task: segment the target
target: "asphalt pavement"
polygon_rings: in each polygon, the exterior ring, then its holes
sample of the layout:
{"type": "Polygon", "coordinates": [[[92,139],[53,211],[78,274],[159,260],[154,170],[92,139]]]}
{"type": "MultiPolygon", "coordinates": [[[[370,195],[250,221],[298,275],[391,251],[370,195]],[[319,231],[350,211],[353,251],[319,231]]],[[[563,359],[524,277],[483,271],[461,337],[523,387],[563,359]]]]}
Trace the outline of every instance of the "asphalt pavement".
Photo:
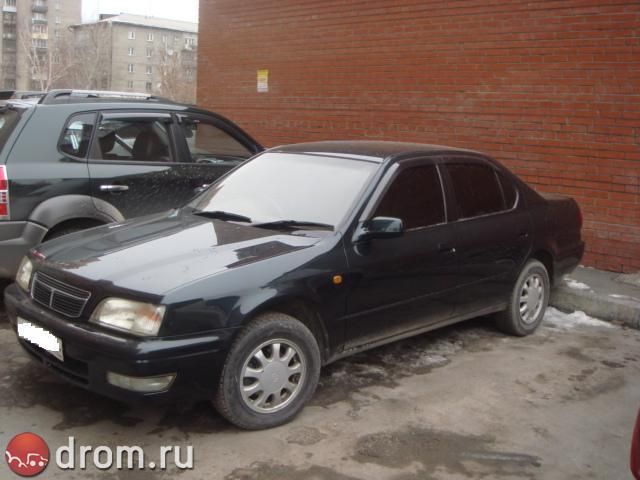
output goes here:
{"type": "MultiPolygon", "coordinates": [[[[30,360],[20,349],[0,307],[0,443],[5,446],[15,434],[30,431],[44,437],[52,453],[50,463],[40,478],[88,479],[258,479],[262,480],[433,479],[628,479],[628,450],[633,420],[640,405],[640,331],[595,320],[580,312],[568,315],[551,308],[537,334],[526,338],[507,337],[497,332],[489,319],[479,319],[366,352],[327,366],[312,402],[291,424],[269,431],[243,432],[227,424],[207,403],[161,407],[129,407],[69,385],[30,360]],[[88,453],[86,471],[78,468],[79,446],[141,446],[147,459],[158,460],[160,446],[193,447],[193,469],[181,470],[169,458],[168,469],[123,470],[95,468],[88,453]],[[68,444],[73,436],[76,470],[62,470],[53,462],[57,448],[68,444]]],[[[0,470],[1,479],[16,478],[3,463],[0,470]]]]}

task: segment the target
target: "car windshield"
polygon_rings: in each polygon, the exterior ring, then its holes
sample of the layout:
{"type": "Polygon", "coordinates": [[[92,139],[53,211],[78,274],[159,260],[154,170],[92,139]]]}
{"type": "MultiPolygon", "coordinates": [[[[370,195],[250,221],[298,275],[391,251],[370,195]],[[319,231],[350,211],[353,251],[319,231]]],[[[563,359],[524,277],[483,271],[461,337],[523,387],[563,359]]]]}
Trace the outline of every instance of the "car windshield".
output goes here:
{"type": "Polygon", "coordinates": [[[2,150],[10,135],[22,115],[23,109],[15,109],[6,105],[0,104],[0,150],[2,150]]]}
{"type": "Polygon", "coordinates": [[[334,227],[340,224],[379,165],[367,161],[312,155],[285,153],[266,153],[240,167],[192,202],[191,206],[202,212],[228,212],[246,217],[254,224],[264,224],[281,221],[324,224],[334,227]]]}

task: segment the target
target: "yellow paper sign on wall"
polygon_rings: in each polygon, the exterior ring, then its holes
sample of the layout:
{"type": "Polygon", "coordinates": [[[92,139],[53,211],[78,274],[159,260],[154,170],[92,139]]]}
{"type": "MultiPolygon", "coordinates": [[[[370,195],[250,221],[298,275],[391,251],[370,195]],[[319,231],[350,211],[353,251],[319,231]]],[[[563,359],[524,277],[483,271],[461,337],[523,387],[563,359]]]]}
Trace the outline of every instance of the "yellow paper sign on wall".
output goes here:
{"type": "Polygon", "coordinates": [[[268,82],[269,78],[269,69],[258,69],[257,72],[257,92],[261,93],[262,92],[268,92],[269,90],[268,82]]]}

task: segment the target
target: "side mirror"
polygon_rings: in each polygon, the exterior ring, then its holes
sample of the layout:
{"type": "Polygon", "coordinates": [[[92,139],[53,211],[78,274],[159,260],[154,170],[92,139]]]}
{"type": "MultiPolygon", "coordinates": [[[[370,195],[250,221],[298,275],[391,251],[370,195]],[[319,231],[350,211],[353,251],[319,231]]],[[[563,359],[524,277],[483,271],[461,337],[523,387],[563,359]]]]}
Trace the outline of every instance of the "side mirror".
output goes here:
{"type": "Polygon", "coordinates": [[[403,222],[400,218],[390,217],[376,217],[362,223],[358,230],[356,237],[356,241],[363,241],[373,239],[377,239],[394,238],[402,236],[404,232],[404,227],[403,222]]]}

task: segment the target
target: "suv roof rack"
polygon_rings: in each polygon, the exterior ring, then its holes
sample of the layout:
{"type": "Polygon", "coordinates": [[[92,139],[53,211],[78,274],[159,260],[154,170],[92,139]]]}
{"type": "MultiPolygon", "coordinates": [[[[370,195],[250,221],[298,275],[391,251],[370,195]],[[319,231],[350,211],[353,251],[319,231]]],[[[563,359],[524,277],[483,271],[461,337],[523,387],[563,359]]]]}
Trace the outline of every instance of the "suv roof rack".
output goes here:
{"type": "Polygon", "coordinates": [[[104,100],[125,100],[129,101],[134,100],[152,101],[170,103],[174,103],[172,100],[147,93],[123,92],[113,91],[91,90],[56,89],[48,92],[40,99],[39,103],[44,105],[64,103],[71,103],[87,101],[104,100]]]}

